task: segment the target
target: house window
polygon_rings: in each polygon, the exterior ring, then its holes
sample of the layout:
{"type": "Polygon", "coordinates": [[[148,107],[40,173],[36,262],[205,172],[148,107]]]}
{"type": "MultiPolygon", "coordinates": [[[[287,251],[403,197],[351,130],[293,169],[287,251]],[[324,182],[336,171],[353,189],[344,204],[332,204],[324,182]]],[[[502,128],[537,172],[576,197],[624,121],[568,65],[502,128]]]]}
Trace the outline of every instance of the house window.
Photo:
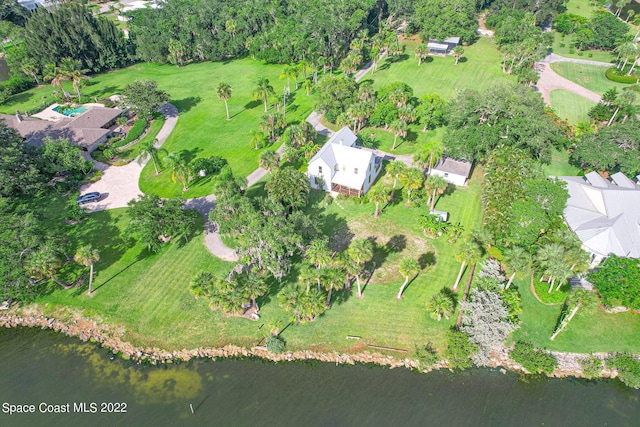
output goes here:
{"type": "Polygon", "coordinates": [[[368,177],[368,182],[371,183],[371,176],[368,177]]]}
{"type": "Polygon", "coordinates": [[[354,174],[356,174],[357,176],[358,172],[358,168],[354,168],[354,174]]]}
{"type": "Polygon", "coordinates": [[[322,166],[318,166],[318,173],[321,174],[322,174],[322,166]]]}
{"type": "Polygon", "coordinates": [[[371,163],[369,163],[368,170],[371,171],[371,163]]]}
{"type": "Polygon", "coordinates": [[[334,171],[337,172],[339,171],[339,167],[337,163],[336,163],[334,167],[334,171]]]}
{"type": "Polygon", "coordinates": [[[444,177],[448,177],[449,175],[449,174],[445,172],[444,175],[444,177]]]}

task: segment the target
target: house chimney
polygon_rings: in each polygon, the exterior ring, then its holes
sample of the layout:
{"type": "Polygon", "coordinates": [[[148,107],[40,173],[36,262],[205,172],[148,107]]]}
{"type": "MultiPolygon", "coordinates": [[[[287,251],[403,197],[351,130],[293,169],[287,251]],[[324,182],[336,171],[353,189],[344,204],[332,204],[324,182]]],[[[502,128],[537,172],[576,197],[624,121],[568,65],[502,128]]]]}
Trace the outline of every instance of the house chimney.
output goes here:
{"type": "Polygon", "coordinates": [[[19,123],[23,121],[23,118],[19,111],[16,111],[16,118],[18,122],[19,123]]]}

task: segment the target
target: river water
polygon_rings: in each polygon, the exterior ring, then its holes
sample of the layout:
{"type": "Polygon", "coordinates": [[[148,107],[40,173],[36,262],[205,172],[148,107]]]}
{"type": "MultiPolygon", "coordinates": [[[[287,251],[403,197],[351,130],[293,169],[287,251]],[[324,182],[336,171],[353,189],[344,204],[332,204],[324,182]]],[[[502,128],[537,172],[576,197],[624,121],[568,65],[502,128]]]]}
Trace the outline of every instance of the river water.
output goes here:
{"type": "Polygon", "coordinates": [[[164,367],[143,367],[119,359],[111,360],[109,351],[50,331],[28,329],[8,330],[0,330],[0,426],[185,426],[200,425],[223,426],[452,426],[640,426],[640,391],[627,388],[617,381],[588,381],[569,379],[530,379],[523,381],[515,374],[504,374],[494,370],[472,370],[459,373],[440,371],[424,375],[401,369],[392,370],[366,366],[337,366],[325,363],[295,363],[281,364],[252,360],[193,361],[189,363],[164,367]],[[9,415],[10,405],[33,405],[35,413],[9,415]],[[61,414],[41,412],[67,409],[71,412],[61,414]]]}

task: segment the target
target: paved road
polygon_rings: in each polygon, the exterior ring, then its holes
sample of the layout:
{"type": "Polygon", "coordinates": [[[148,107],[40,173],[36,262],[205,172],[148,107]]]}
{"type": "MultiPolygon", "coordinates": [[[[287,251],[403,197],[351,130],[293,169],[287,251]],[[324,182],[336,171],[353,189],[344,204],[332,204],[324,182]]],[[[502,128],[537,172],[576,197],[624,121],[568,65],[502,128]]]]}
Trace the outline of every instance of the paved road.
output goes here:
{"type": "Polygon", "coordinates": [[[223,260],[231,262],[235,262],[239,260],[239,257],[235,250],[228,247],[223,243],[220,235],[217,231],[216,225],[209,220],[209,212],[214,208],[215,195],[211,195],[203,197],[191,199],[187,200],[183,206],[187,209],[193,209],[199,212],[205,218],[205,244],[210,252],[215,256],[223,260]]]}
{"type": "MultiPolygon", "coordinates": [[[[133,161],[126,165],[122,166],[110,166],[100,162],[94,161],[94,168],[102,171],[103,175],[99,181],[81,186],[80,193],[83,194],[89,192],[99,192],[105,195],[98,203],[86,205],[88,211],[93,212],[117,208],[126,207],[129,201],[133,200],[142,194],[139,185],[139,180],[140,174],[146,162],[133,161]]],[[[178,110],[174,105],[167,103],[158,110],[165,116],[165,122],[162,127],[157,136],[156,147],[160,147],[166,140],[172,131],[176,124],[178,119],[178,110]]]]}
{"type": "MultiPolygon", "coordinates": [[[[602,99],[600,95],[559,75],[552,70],[550,64],[553,62],[565,62],[588,63],[596,61],[578,62],[583,60],[574,60],[570,58],[565,58],[558,55],[551,54],[542,61],[536,64],[536,68],[540,73],[540,77],[535,87],[542,95],[544,100],[547,105],[551,105],[550,98],[550,94],[553,90],[560,89],[572,92],[597,103],[602,99]]],[[[601,65],[604,63],[598,63],[601,65]]]]}

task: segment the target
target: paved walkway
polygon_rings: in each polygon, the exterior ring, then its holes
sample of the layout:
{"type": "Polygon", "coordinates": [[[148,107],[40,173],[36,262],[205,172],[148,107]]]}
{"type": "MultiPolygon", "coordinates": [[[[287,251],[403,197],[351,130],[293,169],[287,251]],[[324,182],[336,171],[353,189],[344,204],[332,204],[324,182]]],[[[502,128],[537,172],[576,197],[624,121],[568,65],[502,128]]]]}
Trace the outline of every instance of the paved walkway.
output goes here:
{"type": "MultiPolygon", "coordinates": [[[[133,161],[126,165],[122,166],[110,166],[100,162],[94,161],[94,168],[102,171],[103,174],[100,180],[94,183],[83,185],[80,190],[81,195],[88,192],[100,192],[103,196],[99,202],[85,205],[89,212],[95,212],[110,209],[126,207],[129,201],[133,200],[142,194],[139,185],[139,180],[140,174],[146,162],[141,162],[133,161]]],[[[159,147],[164,143],[176,124],[178,119],[178,110],[174,105],[167,103],[158,110],[165,116],[165,122],[162,127],[157,136],[157,142],[154,146],[159,147]]]]}
{"type": "Polygon", "coordinates": [[[550,53],[547,57],[544,58],[543,62],[553,63],[560,62],[567,62],[598,66],[609,67],[613,66],[615,64],[609,63],[596,61],[571,58],[561,56],[554,53],[550,53]]]}
{"type": "Polygon", "coordinates": [[[228,247],[223,243],[220,235],[217,231],[216,225],[209,220],[209,212],[214,208],[215,195],[210,195],[205,197],[190,199],[185,202],[184,207],[188,209],[193,209],[199,212],[205,218],[205,244],[210,252],[215,256],[223,260],[231,262],[235,262],[239,260],[238,254],[232,249],[228,247]]]}
{"type": "MultiPolygon", "coordinates": [[[[584,63],[589,64],[597,62],[594,61],[587,61],[569,58],[565,58],[555,54],[551,54],[542,61],[536,64],[536,68],[540,73],[540,77],[535,87],[542,95],[545,103],[551,106],[550,94],[553,90],[560,89],[569,91],[588,99],[596,103],[600,101],[601,97],[600,95],[557,74],[551,69],[550,64],[554,62],[565,62],[584,63]]],[[[597,63],[599,66],[604,63],[597,63]]]]}

